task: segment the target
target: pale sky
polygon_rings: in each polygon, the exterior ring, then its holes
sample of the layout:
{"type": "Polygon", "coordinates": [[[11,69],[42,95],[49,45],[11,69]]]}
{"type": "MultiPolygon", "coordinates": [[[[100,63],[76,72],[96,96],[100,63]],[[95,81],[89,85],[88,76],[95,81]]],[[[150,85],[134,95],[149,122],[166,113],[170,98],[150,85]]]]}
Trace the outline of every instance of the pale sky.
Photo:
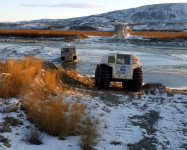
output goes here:
{"type": "Polygon", "coordinates": [[[91,0],[93,1],[85,0],[29,0],[0,0],[0,22],[11,22],[28,20],[43,19],[62,19],[74,17],[78,17],[91,15],[103,13],[116,10],[132,8],[141,6],[146,5],[164,3],[187,3],[187,0],[91,0]]]}

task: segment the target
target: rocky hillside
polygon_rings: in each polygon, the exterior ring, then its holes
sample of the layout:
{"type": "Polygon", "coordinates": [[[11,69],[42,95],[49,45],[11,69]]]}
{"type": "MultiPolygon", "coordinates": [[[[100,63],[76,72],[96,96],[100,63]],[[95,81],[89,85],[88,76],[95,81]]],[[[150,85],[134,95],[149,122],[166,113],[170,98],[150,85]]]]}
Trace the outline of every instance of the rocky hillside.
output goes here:
{"type": "Polygon", "coordinates": [[[2,23],[0,24],[0,28],[9,28],[36,29],[57,29],[84,30],[113,30],[113,23],[116,22],[128,22],[143,23],[143,25],[138,25],[133,28],[136,29],[142,29],[169,30],[187,30],[187,3],[170,3],[168,4],[164,4],[148,5],[136,8],[127,9],[110,12],[102,14],[83,17],[74,18],[66,19],[45,19],[29,21],[25,21],[11,24],[9,23],[2,23]]]}
{"type": "Polygon", "coordinates": [[[111,12],[99,15],[101,16],[105,16],[107,18],[116,19],[114,20],[121,21],[127,21],[144,22],[149,21],[147,22],[153,21],[153,22],[157,21],[166,22],[187,22],[187,3],[180,3],[176,4],[172,3],[174,4],[163,4],[149,5],[136,8],[121,10],[111,12]]]}

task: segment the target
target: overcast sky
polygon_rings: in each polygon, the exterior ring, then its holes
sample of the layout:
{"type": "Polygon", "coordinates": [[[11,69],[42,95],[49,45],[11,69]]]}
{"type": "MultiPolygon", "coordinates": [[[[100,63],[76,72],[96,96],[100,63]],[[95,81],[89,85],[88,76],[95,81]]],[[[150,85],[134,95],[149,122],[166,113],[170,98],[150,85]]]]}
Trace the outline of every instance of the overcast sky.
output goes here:
{"type": "Polygon", "coordinates": [[[116,10],[132,8],[141,6],[146,5],[162,3],[183,3],[187,2],[187,0],[95,0],[91,1],[87,0],[29,0],[0,0],[0,22],[10,22],[28,20],[42,19],[46,18],[51,19],[63,19],[67,18],[84,16],[98,14],[116,10]]]}

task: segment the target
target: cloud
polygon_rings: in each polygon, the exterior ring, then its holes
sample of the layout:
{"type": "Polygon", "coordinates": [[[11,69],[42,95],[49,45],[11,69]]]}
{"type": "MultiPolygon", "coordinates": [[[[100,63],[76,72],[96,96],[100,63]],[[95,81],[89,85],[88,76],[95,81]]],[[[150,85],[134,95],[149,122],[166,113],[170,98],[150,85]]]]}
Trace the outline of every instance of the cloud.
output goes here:
{"type": "Polygon", "coordinates": [[[38,4],[40,5],[36,4],[21,4],[21,6],[28,7],[48,7],[48,5],[38,4]]]}
{"type": "Polygon", "coordinates": [[[25,4],[21,4],[21,6],[28,7],[49,7],[53,8],[51,7],[67,8],[100,8],[104,6],[95,4],[87,3],[61,3],[54,5],[40,4],[29,4],[23,3],[25,4]]]}

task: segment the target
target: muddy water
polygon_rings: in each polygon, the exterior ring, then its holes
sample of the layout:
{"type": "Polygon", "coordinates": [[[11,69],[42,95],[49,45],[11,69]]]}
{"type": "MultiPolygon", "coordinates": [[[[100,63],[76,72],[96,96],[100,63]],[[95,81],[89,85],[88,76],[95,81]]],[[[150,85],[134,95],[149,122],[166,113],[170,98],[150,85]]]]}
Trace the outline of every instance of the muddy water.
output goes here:
{"type": "Polygon", "coordinates": [[[109,53],[118,52],[132,53],[137,55],[140,59],[143,71],[144,83],[154,82],[157,83],[161,83],[168,87],[179,88],[183,87],[187,88],[187,47],[154,46],[144,45],[139,46],[125,43],[110,43],[104,42],[100,39],[92,40],[87,40],[75,43],[77,48],[78,62],[74,63],[61,63],[60,56],[60,45],[64,42],[56,40],[41,41],[29,40],[18,40],[20,41],[14,40],[7,42],[0,42],[0,59],[3,60],[9,58],[20,58],[26,55],[32,55],[38,57],[43,57],[48,60],[56,63],[62,66],[67,69],[74,69],[79,70],[82,75],[94,75],[95,70],[96,66],[100,61],[101,57],[109,53]]]}

